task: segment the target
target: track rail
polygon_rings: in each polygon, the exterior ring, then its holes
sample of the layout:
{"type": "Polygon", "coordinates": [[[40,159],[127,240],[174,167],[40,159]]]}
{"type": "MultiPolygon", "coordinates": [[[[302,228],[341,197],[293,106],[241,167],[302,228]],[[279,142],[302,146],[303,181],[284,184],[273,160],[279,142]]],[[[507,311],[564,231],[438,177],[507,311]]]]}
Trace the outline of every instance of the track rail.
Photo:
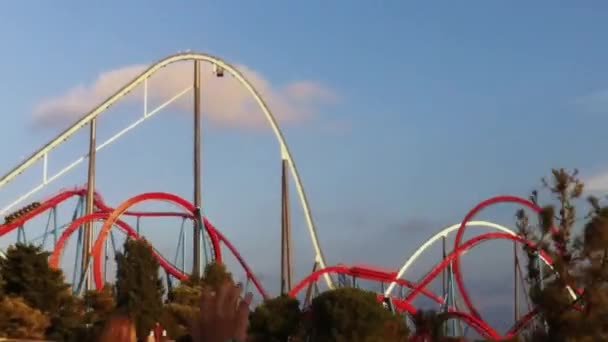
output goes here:
{"type": "MultiPolygon", "coordinates": [[[[107,229],[106,235],[112,226],[117,226],[129,236],[139,239],[139,234],[129,225],[120,220],[118,216],[155,217],[178,217],[194,219],[194,204],[176,195],[156,192],[158,193],[147,193],[135,196],[125,202],[123,208],[113,208],[105,203],[101,195],[95,193],[94,200],[98,211],[91,215],[81,217],[71,223],[62,233],[56,244],[49,260],[52,266],[58,266],[59,258],[69,236],[79,228],[88,220],[97,220],[109,223],[109,218],[112,213],[117,215],[107,229]],[[186,210],[182,212],[153,212],[131,211],[126,209],[138,202],[150,200],[161,200],[176,204],[186,210]]],[[[221,243],[225,246],[238,262],[263,298],[268,298],[268,294],[247,263],[240,253],[232,243],[204,217],[205,228],[211,240],[215,259],[221,262],[221,243]]],[[[0,237],[18,228],[47,211],[74,197],[86,195],[86,189],[76,188],[71,190],[65,190],[41,202],[40,206],[15,220],[9,224],[0,225],[0,237]]],[[[179,279],[183,279],[187,273],[174,265],[154,249],[154,253],[159,261],[160,265],[172,275],[179,279]]],[[[96,287],[103,286],[101,267],[103,248],[99,247],[98,251],[94,249],[90,252],[93,259],[93,269],[100,272],[93,273],[96,278],[96,287]]],[[[103,246],[102,236],[103,228],[96,242],[103,246]]]]}
{"type": "MultiPolygon", "coordinates": [[[[55,180],[66,172],[62,171],[48,180],[46,166],[49,153],[60,145],[118,101],[133,90],[140,84],[145,83],[147,91],[147,79],[162,68],[176,62],[191,60],[206,62],[225,70],[237,80],[251,95],[261,109],[280,145],[281,158],[287,161],[294,180],[312,242],[316,260],[321,268],[325,268],[325,259],[317,237],[316,229],[307,197],[298,171],[283,134],[276,120],[269,107],[256,89],[238,69],[220,58],[208,54],[192,52],[185,52],[169,56],[153,64],[147,69],[77,121],[0,178],[0,189],[20,174],[31,167],[39,160],[44,160],[43,180],[41,184],[23,196],[19,197],[17,201],[11,205],[18,203],[44,187],[51,181],[55,180]]],[[[325,279],[329,288],[333,288],[333,282],[330,276],[326,274],[325,279]]],[[[144,112],[144,119],[148,116],[148,112],[144,112]]],[[[75,161],[76,165],[85,157],[75,161]]]]}

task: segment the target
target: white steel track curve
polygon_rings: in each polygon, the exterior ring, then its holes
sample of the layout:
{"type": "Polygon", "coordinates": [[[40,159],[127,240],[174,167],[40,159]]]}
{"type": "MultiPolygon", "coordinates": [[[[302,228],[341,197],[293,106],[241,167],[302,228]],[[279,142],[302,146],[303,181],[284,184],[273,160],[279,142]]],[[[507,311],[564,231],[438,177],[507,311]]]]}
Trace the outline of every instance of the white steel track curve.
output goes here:
{"type": "MultiPolygon", "coordinates": [[[[48,153],[65,141],[116,102],[146,80],[160,69],[172,63],[190,60],[198,60],[210,63],[225,70],[235,78],[253,97],[262,111],[279,143],[281,151],[281,157],[287,161],[298,192],[299,199],[303,209],[305,218],[315,253],[315,260],[322,269],[326,267],[324,257],[317,238],[316,228],[312,216],[311,211],[303,185],[296,166],[285,139],[272,112],[259,93],[254,87],[237,68],[217,57],[202,53],[186,52],[169,56],[152,65],[146,70],[80,119],[44,146],[0,178],[0,189],[21,173],[31,167],[39,160],[46,157],[48,153]]],[[[333,281],[329,275],[325,273],[324,277],[329,288],[333,288],[333,281]]]]}
{"type": "MultiPolygon", "coordinates": [[[[461,223],[458,223],[444,228],[420,245],[414,253],[408,258],[398,272],[395,278],[401,278],[405,273],[422,254],[425,251],[438,240],[449,235],[450,233],[459,229],[461,223]]],[[[484,227],[490,228],[501,231],[508,234],[517,235],[513,230],[499,224],[487,221],[471,221],[466,224],[467,227],[471,226],[484,227]]],[[[397,284],[396,282],[391,282],[384,293],[385,297],[390,296],[392,292],[397,284]]],[[[549,266],[551,265],[541,256],[542,261],[549,266]]]]}

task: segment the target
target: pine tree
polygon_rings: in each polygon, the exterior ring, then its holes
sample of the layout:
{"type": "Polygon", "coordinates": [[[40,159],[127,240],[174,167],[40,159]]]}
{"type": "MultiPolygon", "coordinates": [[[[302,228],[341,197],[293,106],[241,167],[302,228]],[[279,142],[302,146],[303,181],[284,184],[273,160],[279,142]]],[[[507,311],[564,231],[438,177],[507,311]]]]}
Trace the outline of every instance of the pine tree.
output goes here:
{"type": "MultiPolygon", "coordinates": [[[[533,332],[535,340],[560,341],[608,340],[608,330],[605,323],[608,319],[608,208],[601,206],[598,199],[590,197],[588,201],[592,211],[585,217],[578,217],[576,206],[583,194],[584,186],[577,176],[576,170],[572,172],[562,169],[554,169],[550,180],[543,180],[543,186],[549,193],[553,204],[543,206],[538,219],[538,225],[534,227],[523,210],[517,211],[517,226],[520,233],[528,239],[535,242],[535,247],[527,247],[528,259],[528,279],[531,288],[530,296],[541,317],[541,324],[537,325],[533,332]],[[553,269],[538,266],[538,254],[541,247],[553,260],[553,269]],[[579,228],[577,224],[581,219],[586,220],[581,234],[576,237],[573,233],[579,228]],[[584,290],[574,301],[568,286],[575,290],[579,288],[584,290]],[[545,332],[544,323],[548,326],[545,332]]],[[[534,191],[531,197],[532,202],[539,203],[539,193],[534,191]]]]}
{"type": "Polygon", "coordinates": [[[162,299],[164,292],[162,280],[159,276],[159,264],[152,252],[152,247],[144,240],[137,240],[127,239],[124,244],[123,252],[116,255],[117,266],[116,281],[116,303],[117,309],[127,313],[134,319],[137,330],[137,335],[141,338],[145,337],[159,320],[163,310],[163,303],[162,299]]]}
{"type": "Polygon", "coordinates": [[[67,341],[71,339],[74,331],[81,323],[83,309],[81,301],[71,294],[70,287],[64,280],[63,273],[59,270],[51,268],[47,262],[49,254],[37,246],[18,244],[7,249],[6,258],[0,260],[0,274],[3,280],[3,287],[2,291],[5,295],[22,297],[30,307],[40,310],[50,318],[50,324],[46,332],[48,338],[67,341]]]}

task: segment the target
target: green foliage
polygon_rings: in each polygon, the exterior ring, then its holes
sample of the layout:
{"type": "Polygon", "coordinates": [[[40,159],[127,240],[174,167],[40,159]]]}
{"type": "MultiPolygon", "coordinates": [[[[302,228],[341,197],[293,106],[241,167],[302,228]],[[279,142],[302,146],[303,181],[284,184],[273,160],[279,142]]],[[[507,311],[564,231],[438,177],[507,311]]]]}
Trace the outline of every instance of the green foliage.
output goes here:
{"type": "Polygon", "coordinates": [[[64,276],[60,270],[53,269],[49,266],[47,261],[49,254],[37,246],[18,244],[8,248],[5,259],[0,259],[0,274],[3,281],[3,291],[5,295],[22,297],[28,305],[39,310],[49,316],[50,324],[46,332],[47,337],[56,340],[70,340],[73,336],[73,332],[81,323],[83,307],[79,299],[71,294],[70,287],[64,280],[64,276]]]}
{"type": "Polygon", "coordinates": [[[34,339],[44,339],[46,330],[50,323],[48,317],[39,310],[32,308],[20,297],[12,297],[4,296],[0,301],[0,337],[7,338],[34,339]]]}
{"type": "Polygon", "coordinates": [[[162,316],[161,322],[167,330],[169,335],[175,337],[182,336],[187,333],[188,325],[197,320],[200,316],[200,298],[203,288],[207,286],[217,291],[220,285],[226,280],[234,283],[232,276],[221,263],[211,263],[206,265],[204,273],[201,278],[190,277],[189,279],[183,281],[170,292],[168,296],[168,302],[165,306],[162,316]]]}
{"type": "Polygon", "coordinates": [[[136,240],[126,239],[123,249],[123,253],[117,253],[116,258],[117,262],[116,291],[116,305],[119,310],[128,313],[135,323],[138,337],[142,338],[146,336],[161,316],[163,309],[162,297],[164,293],[164,288],[159,273],[159,264],[152,252],[151,246],[144,240],[136,240]]]}
{"type": "Polygon", "coordinates": [[[113,288],[110,284],[105,284],[104,288],[101,291],[95,290],[88,291],[84,296],[85,304],[89,308],[88,315],[90,317],[87,321],[91,322],[102,321],[107,319],[114,311],[116,306],[113,288]]]}
{"type": "Polygon", "coordinates": [[[290,336],[295,336],[298,332],[302,315],[299,305],[299,301],[297,299],[285,296],[281,296],[266,301],[261,305],[257,307],[250,317],[250,323],[249,332],[250,336],[254,341],[267,342],[280,342],[287,341],[290,336]]]}
{"type": "Polygon", "coordinates": [[[415,331],[416,335],[421,336],[426,336],[430,337],[432,341],[437,341],[442,337],[443,333],[443,326],[445,321],[449,319],[449,314],[439,314],[435,311],[429,310],[418,310],[412,317],[413,322],[415,326],[415,331]]]}
{"type": "MultiPolygon", "coordinates": [[[[543,186],[550,194],[552,204],[545,205],[539,215],[538,227],[533,227],[523,211],[517,212],[517,225],[521,234],[535,242],[535,246],[526,248],[529,257],[528,266],[528,274],[530,285],[530,297],[549,328],[546,332],[539,324],[532,333],[534,341],[565,341],[608,340],[608,332],[605,327],[608,315],[608,208],[601,206],[599,200],[595,198],[588,199],[592,211],[585,217],[577,217],[576,205],[582,196],[585,185],[577,178],[577,171],[572,172],[562,169],[552,170],[552,177],[548,180],[543,180],[543,186]],[[545,250],[553,260],[553,270],[545,269],[541,271],[537,263],[538,248],[545,250]],[[566,286],[585,289],[575,302],[566,286]],[[577,223],[581,218],[586,220],[581,234],[576,237],[577,223]]],[[[531,197],[532,202],[539,203],[538,192],[534,191],[531,197]]]]}
{"type": "MultiPolygon", "coordinates": [[[[222,284],[226,281],[228,281],[234,284],[234,281],[231,274],[227,270],[224,264],[218,263],[213,262],[206,265],[202,281],[205,286],[208,286],[216,292],[222,284]]],[[[196,281],[195,279],[190,281],[196,281]]]]}
{"type": "Polygon", "coordinates": [[[338,341],[366,342],[403,341],[407,340],[408,332],[404,322],[401,318],[393,315],[379,304],[374,293],[352,288],[341,288],[323,293],[312,300],[312,318],[307,333],[312,340],[321,342],[338,341]]]}
{"type": "Polygon", "coordinates": [[[187,333],[189,324],[199,318],[200,314],[200,298],[202,291],[202,281],[185,281],[173,289],[169,296],[169,301],[165,306],[162,323],[166,328],[170,336],[178,337],[187,333]]]}
{"type": "Polygon", "coordinates": [[[87,309],[83,320],[84,326],[79,332],[80,336],[85,336],[80,340],[91,340],[94,336],[98,336],[105,322],[115,310],[115,298],[112,285],[106,283],[104,287],[101,291],[95,290],[91,290],[84,294],[84,302],[87,309]]]}

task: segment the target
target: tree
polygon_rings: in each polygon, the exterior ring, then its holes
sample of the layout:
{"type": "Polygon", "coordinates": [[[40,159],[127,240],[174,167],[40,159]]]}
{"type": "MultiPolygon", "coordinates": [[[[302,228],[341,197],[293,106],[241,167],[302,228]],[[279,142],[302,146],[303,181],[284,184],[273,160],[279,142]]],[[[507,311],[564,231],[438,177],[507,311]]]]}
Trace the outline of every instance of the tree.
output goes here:
{"type": "Polygon", "coordinates": [[[379,304],[374,293],[352,288],[341,288],[325,292],[313,299],[311,307],[312,317],[306,333],[314,340],[319,342],[332,341],[373,342],[390,341],[407,341],[408,331],[402,318],[395,316],[379,304]]]}
{"type": "Polygon", "coordinates": [[[43,339],[50,322],[48,317],[39,310],[31,307],[21,297],[11,297],[5,296],[0,299],[0,337],[6,338],[35,339],[43,339]]]}
{"type": "Polygon", "coordinates": [[[85,304],[89,310],[87,322],[93,323],[99,321],[105,321],[114,311],[116,306],[113,286],[109,284],[105,284],[104,288],[101,291],[97,290],[91,290],[86,293],[84,297],[85,304]]]}
{"type": "MultiPolygon", "coordinates": [[[[536,226],[532,225],[523,209],[517,212],[517,226],[520,233],[529,240],[533,241],[535,245],[525,248],[528,255],[528,281],[531,287],[530,296],[543,321],[548,329],[543,333],[543,324],[533,332],[536,340],[563,341],[608,340],[608,328],[605,323],[608,319],[608,208],[601,206],[597,198],[589,197],[590,213],[585,217],[578,217],[576,206],[583,194],[584,186],[577,176],[577,171],[570,172],[564,169],[553,169],[551,179],[542,181],[543,188],[548,190],[553,203],[543,206],[536,226]],[[552,269],[539,267],[538,256],[540,248],[552,258],[552,269]],[[573,232],[576,228],[580,218],[586,220],[582,234],[573,238],[573,232]],[[583,289],[582,294],[575,294],[576,300],[571,297],[576,289],[583,289]]],[[[539,193],[535,190],[530,198],[534,202],[539,204],[539,193]]]]}
{"type": "MultiPolygon", "coordinates": [[[[213,262],[206,265],[203,276],[201,280],[203,285],[211,287],[213,290],[217,291],[222,284],[226,281],[228,281],[234,284],[234,281],[231,273],[228,272],[224,264],[215,262],[213,262]]],[[[196,284],[197,280],[192,278],[190,281],[196,284]]]]}
{"type": "Polygon", "coordinates": [[[297,299],[283,295],[266,301],[255,309],[250,318],[250,323],[249,334],[254,341],[267,342],[283,342],[288,340],[288,338],[297,334],[300,327],[300,322],[302,314],[300,310],[299,303],[297,299]]]}
{"type": "Polygon", "coordinates": [[[133,318],[137,329],[137,335],[141,338],[145,337],[158,321],[162,313],[163,307],[162,297],[164,293],[164,288],[159,273],[159,264],[152,252],[152,247],[144,240],[137,240],[127,239],[124,244],[123,252],[116,255],[117,264],[116,289],[116,305],[118,310],[125,312],[133,318]]]}
{"type": "Polygon", "coordinates": [[[3,287],[2,291],[5,295],[22,297],[27,304],[49,316],[50,324],[45,332],[47,337],[56,340],[71,340],[74,331],[81,323],[83,309],[81,301],[72,295],[69,284],[65,283],[63,273],[59,270],[51,268],[47,262],[49,253],[44,251],[39,247],[31,245],[18,244],[8,248],[5,258],[0,259],[0,274],[3,281],[3,287]]]}
{"type": "Polygon", "coordinates": [[[84,304],[87,309],[83,320],[84,325],[79,332],[80,336],[84,336],[80,340],[91,340],[96,336],[98,336],[105,322],[115,310],[115,300],[113,286],[109,284],[105,284],[104,288],[100,291],[96,290],[91,290],[84,294],[84,304]]]}
{"type": "Polygon", "coordinates": [[[189,324],[197,320],[200,314],[200,298],[202,293],[203,283],[199,280],[187,280],[178,285],[177,287],[173,288],[169,295],[169,300],[165,307],[162,322],[163,326],[167,329],[170,336],[177,337],[187,334],[189,324]]]}
{"type": "Polygon", "coordinates": [[[415,335],[419,337],[428,338],[432,341],[437,341],[443,334],[442,328],[444,323],[448,318],[443,316],[435,311],[429,310],[418,310],[412,317],[413,322],[415,327],[415,335]]]}

